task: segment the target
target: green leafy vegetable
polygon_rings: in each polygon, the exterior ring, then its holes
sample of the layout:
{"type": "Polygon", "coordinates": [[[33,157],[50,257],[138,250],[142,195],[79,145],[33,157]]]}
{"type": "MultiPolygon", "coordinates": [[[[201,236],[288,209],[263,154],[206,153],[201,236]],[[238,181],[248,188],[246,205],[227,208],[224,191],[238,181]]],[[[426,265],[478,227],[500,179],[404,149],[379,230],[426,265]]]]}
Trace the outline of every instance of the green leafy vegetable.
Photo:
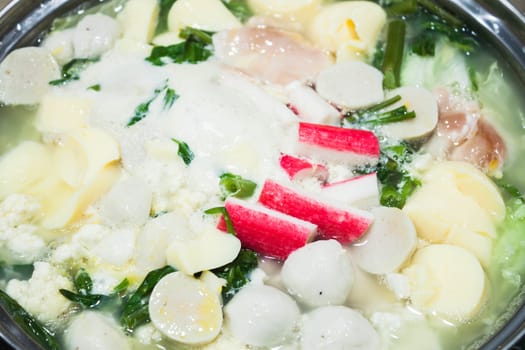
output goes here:
{"type": "Polygon", "coordinates": [[[171,108],[174,103],[180,96],[176,93],[174,89],[168,88],[167,88],[165,92],[164,98],[163,101],[164,105],[164,109],[168,109],[171,108]]]}
{"type": "Polygon", "coordinates": [[[138,105],[135,109],[133,117],[130,119],[126,125],[128,127],[132,126],[144,119],[148,115],[150,106],[158,97],[163,92],[165,92],[163,100],[164,109],[169,109],[173,104],[179,97],[174,90],[168,87],[168,80],[166,80],[163,86],[155,89],[153,94],[151,98],[145,102],[138,105]]]}
{"type": "Polygon", "coordinates": [[[505,192],[503,193],[505,194],[513,199],[520,201],[524,202],[525,204],[525,199],[524,199],[520,190],[515,186],[511,184],[504,179],[493,179],[494,183],[505,192]]]}
{"type": "Polygon", "coordinates": [[[50,350],[60,350],[60,347],[53,334],[24,309],[17,301],[13,299],[3,291],[0,289],[0,304],[10,315],[15,322],[29,335],[39,344],[45,349],[50,350]]]}
{"type": "Polygon", "coordinates": [[[155,33],[156,35],[161,34],[167,31],[168,29],[168,15],[171,8],[176,1],[177,0],[158,0],[159,4],[159,11],[155,33]]]}
{"type": "Polygon", "coordinates": [[[380,202],[383,206],[403,208],[408,198],[420,185],[420,181],[412,176],[406,169],[406,165],[412,161],[414,151],[407,143],[402,143],[397,145],[382,147],[379,161],[377,166],[366,166],[355,170],[356,174],[368,174],[373,172],[377,172],[377,177],[381,184],[381,191],[380,202]]]}
{"type": "Polygon", "coordinates": [[[398,0],[396,1],[392,1],[387,4],[383,4],[383,6],[388,14],[388,15],[393,16],[405,16],[415,14],[418,10],[418,5],[417,0],[398,0]]]}
{"type": "Polygon", "coordinates": [[[387,89],[395,89],[401,85],[400,75],[402,62],[403,58],[406,24],[404,20],[392,20],[389,24],[385,51],[382,69],[384,76],[384,87],[387,89]]]}
{"type": "Polygon", "coordinates": [[[94,308],[100,306],[103,300],[107,298],[107,295],[97,294],[89,294],[75,293],[65,289],[59,289],[60,294],[61,294],[67,299],[84,307],[89,309],[94,308]]]}
{"type": "Polygon", "coordinates": [[[232,196],[238,198],[247,198],[252,196],[254,192],[257,185],[253,181],[242,178],[241,176],[229,173],[225,173],[220,176],[219,186],[224,200],[227,197],[232,196]]]}
{"type": "Polygon", "coordinates": [[[182,159],[186,165],[190,164],[194,158],[194,154],[186,143],[182,141],[172,138],[171,140],[176,143],[178,144],[178,154],[182,159]]]}
{"type": "Polygon", "coordinates": [[[358,124],[374,126],[380,125],[412,119],[416,117],[415,112],[407,110],[406,106],[401,106],[391,110],[385,111],[383,110],[398,102],[401,100],[401,96],[397,95],[369,108],[356,111],[352,111],[345,114],[345,121],[351,124],[358,124]]]}
{"type": "Polygon", "coordinates": [[[231,234],[235,234],[235,233],[231,219],[225,207],[216,207],[208,209],[203,213],[211,215],[222,214],[223,216],[226,227],[227,232],[231,234]]]}
{"type": "Polygon", "coordinates": [[[208,59],[212,55],[211,46],[212,41],[211,36],[213,33],[188,27],[181,30],[179,36],[185,39],[184,42],[168,46],[155,46],[146,60],[155,65],[160,66],[164,65],[167,63],[183,63],[185,62],[194,64],[208,59]]]}
{"type": "Polygon", "coordinates": [[[63,85],[75,80],[80,80],[80,73],[86,69],[90,65],[98,61],[100,58],[82,58],[80,59],[75,59],[65,64],[62,68],[62,78],[55,80],[50,81],[49,84],[54,86],[63,85]]]}
{"type": "Polygon", "coordinates": [[[440,6],[433,0],[417,0],[418,4],[423,7],[431,13],[443,20],[453,27],[461,27],[464,23],[452,14],[444,9],[440,6]]]}
{"type": "Polygon", "coordinates": [[[81,268],[77,273],[74,279],[74,285],[77,291],[82,294],[86,295],[91,292],[93,284],[92,280],[90,276],[85,269],[81,268]]]}
{"type": "Polygon", "coordinates": [[[430,36],[430,33],[438,33],[443,35],[447,37],[454,46],[464,53],[469,53],[475,51],[479,44],[471,35],[470,31],[466,26],[458,27],[452,27],[446,23],[437,20],[431,19],[426,19],[421,25],[423,32],[430,36]]]}
{"type": "Polygon", "coordinates": [[[30,264],[14,265],[1,261],[0,264],[0,280],[9,280],[14,279],[25,280],[29,278],[32,274],[34,270],[34,265],[30,264]]]}
{"type": "Polygon", "coordinates": [[[525,258],[525,234],[525,203],[522,198],[512,198],[506,202],[506,216],[504,221],[500,227],[500,235],[495,242],[492,255],[493,259],[488,270],[492,280],[503,280],[507,282],[501,284],[506,290],[496,290],[501,295],[517,295],[521,290],[525,276],[523,265],[525,258]]]}
{"type": "Polygon", "coordinates": [[[412,40],[410,47],[411,52],[423,57],[431,57],[435,55],[436,39],[434,35],[430,33],[422,33],[412,40]]]}
{"type": "Polygon", "coordinates": [[[91,294],[93,283],[91,278],[89,274],[84,269],[80,269],[77,273],[73,281],[77,293],[64,289],[60,289],[59,291],[65,298],[86,308],[95,308],[101,305],[101,302],[105,299],[109,297],[101,294],[91,294]]]}
{"type": "Polygon", "coordinates": [[[126,278],[124,278],[118,285],[114,287],[113,292],[114,294],[119,295],[125,293],[130,284],[128,279],[126,278]]]}
{"type": "Polygon", "coordinates": [[[155,286],[162,278],[168,274],[176,271],[172,266],[166,266],[165,267],[151,271],[147,274],[144,280],[134,293],[125,301],[120,317],[120,322],[127,332],[132,333],[135,329],[137,327],[143,324],[150,322],[148,307],[149,299],[152,291],[155,286]]]}
{"type": "Polygon", "coordinates": [[[100,84],[96,84],[94,85],[93,85],[87,88],[89,90],[91,90],[99,92],[101,90],[101,86],[100,84]]]}
{"type": "Polygon", "coordinates": [[[253,13],[246,0],[221,0],[224,5],[229,9],[229,11],[243,23],[247,21],[253,14],[253,13]]]}
{"type": "Polygon", "coordinates": [[[256,268],[258,264],[257,255],[256,253],[248,249],[241,249],[236,259],[229,264],[211,271],[219,277],[224,279],[227,281],[226,285],[222,290],[223,300],[225,304],[232,299],[235,294],[245,285],[250,281],[249,274],[252,270],[256,268]]]}
{"type": "Polygon", "coordinates": [[[385,48],[385,44],[384,42],[380,40],[377,44],[373,55],[370,63],[371,65],[380,70],[382,69],[382,65],[384,60],[385,48]]]}

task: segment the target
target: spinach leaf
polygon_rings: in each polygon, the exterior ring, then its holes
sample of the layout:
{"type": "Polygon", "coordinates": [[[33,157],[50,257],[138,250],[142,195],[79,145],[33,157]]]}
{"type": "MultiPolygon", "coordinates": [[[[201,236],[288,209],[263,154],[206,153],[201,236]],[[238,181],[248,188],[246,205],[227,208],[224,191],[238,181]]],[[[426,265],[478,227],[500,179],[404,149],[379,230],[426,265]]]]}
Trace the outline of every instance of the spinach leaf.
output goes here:
{"type": "Polygon", "coordinates": [[[381,184],[381,192],[380,201],[381,205],[391,207],[403,208],[409,196],[421,185],[420,181],[412,176],[406,169],[406,165],[412,162],[414,150],[407,143],[402,143],[397,145],[382,147],[379,161],[376,166],[364,166],[355,170],[355,174],[368,174],[373,172],[377,172],[377,177],[381,184]]]}
{"type": "Polygon", "coordinates": [[[150,322],[148,307],[149,299],[152,291],[155,286],[162,278],[168,274],[176,271],[172,266],[167,266],[149,272],[141,284],[137,289],[124,303],[120,316],[120,322],[127,332],[132,333],[137,326],[150,322]]]}
{"type": "Polygon", "coordinates": [[[230,301],[239,290],[250,281],[249,277],[249,273],[258,266],[257,254],[251,250],[247,249],[241,249],[236,259],[230,263],[222,267],[212,270],[217,276],[226,280],[226,285],[222,290],[222,295],[224,303],[225,304],[230,301]]]}
{"type": "Polygon", "coordinates": [[[252,15],[253,17],[253,12],[249,6],[246,0],[221,0],[223,4],[227,7],[229,11],[243,23],[245,23],[252,15]]]}
{"type": "Polygon", "coordinates": [[[399,0],[397,1],[393,1],[384,7],[389,16],[406,16],[414,14],[418,11],[418,5],[417,0],[399,0]]]}
{"type": "Polygon", "coordinates": [[[74,285],[77,291],[82,294],[86,295],[90,293],[92,289],[93,284],[92,280],[90,276],[85,269],[81,268],[77,273],[74,279],[74,285]]]}
{"type": "Polygon", "coordinates": [[[453,27],[459,28],[459,27],[463,26],[463,22],[446,10],[444,9],[433,0],[417,0],[418,4],[432,14],[436,16],[444,21],[453,27]]]}
{"type": "Polygon", "coordinates": [[[87,88],[88,90],[92,90],[98,92],[101,90],[101,86],[100,84],[96,84],[94,85],[93,85],[87,88]]]}
{"type": "Polygon", "coordinates": [[[213,54],[210,46],[212,42],[211,37],[213,33],[188,27],[181,30],[179,37],[186,39],[184,42],[168,46],[155,46],[146,60],[154,65],[161,66],[167,63],[183,63],[185,62],[193,64],[206,60],[213,54]]]}
{"type": "Polygon", "coordinates": [[[168,109],[171,108],[174,103],[180,96],[176,93],[174,89],[168,88],[165,90],[165,94],[163,100],[164,105],[164,109],[168,109]]]}
{"type": "Polygon", "coordinates": [[[179,97],[174,90],[168,87],[168,80],[166,80],[163,86],[155,89],[151,98],[145,102],[138,105],[135,109],[133,117],[130,119],[126,125],[128,127],[132,126],[139,122],[145,118],[149,112],[150,105],[155,101],[162,92],[164,92],[163,104],[164,104],[163,108],[168,110],[179,97]]]}
{"type": "Polygon", "coordinates": [[[102,301],[109,297],[101,294],[89,294],[75,293],[71,291],[64,289],[59,289],[60,294],[64,296],[67,299],[82,306],[82,307],[90,309],[95,308],[101,305],[102,301]]]}
{"type": "Polygon", "coordinates": [[[113,292],[114,294],[119,295],[125,293],[130,284],[128,279],[126,278],[124,278],[118,285],[114,287],[113,292]]]}
{"type": "Polygon", "coordinates": [[[176,143],[178,144],[178,154],[182,159],[186,165],[190,164],[194,158],[194,154],[186,143],[182,141],[172,138],[171,140],[176,143]]]}
{"type": "Polygon", "coordinates": [[[447,37],[453,45],[461,51],[465,53],[469,53],[474,52],[479,45],[476,39],[472,35],[472,34],[468,28],[464,26],[460,27],[452,27],[446,23],[432,18],[426,18],[421,25],[424,33],[436,33],[441,34],[447,37]]]}
{"type": "Polygon", "coordinates": [[[508,182],[503,178],[497,179],[498,178],[493,178],[494,183],[501,189],[506,196],[511,198],[512,199],[525,203],[525,200],[520,190],[515,186],[508,182]]]}
{"type": "Polygon", "coordinates": [[[167,31],[168,29],[168,15],[171,8],[176,1],[177,0],[158,0],[159,4],[159,11],[155,33],[156,35],[161,34],[167,31]]]}
{"type": "Polygon", "coordinates": [[[435,55],[436,37],[432,33],[424,32],[423,33],[414,38],[411,42],[410,47],[411,52],[423,57],[431,57],[435,55]]]}
{"type": "Polygon", "coordinates": [[[60,85],[64,85],[72,81],[80,79],[80,73],[86,69],[90,65],[100,60],[97,58],[78,58],[80,59],[75,59],[65,64],[62,68],[62,78],[55,80],[50,81],[49,84],[56,86],[60,85]]]}
{"type": "Polygon", "coordinates": [[[380,70],[382,69],[382,65],[384,60],[385,48],[385,43],[381,40],[379,40],[376,46],[373,56],[372,56],[370,64],[376,68],[380,70]]]}
{"type": "Polygon", "coordinates": [[[0,280],[6,280],[16,279],[25,280],[29,278],[32,274],[34,270],[34,266],[35,265],[31,264],[12,265],[0,260],[0,280]]]}
{"type": "Polygon", "coordinates": [[[416,117],[415,112],[407,110],[406,106],[401,106],[391,110],[385,111],[383,110],[402,100],[400,95],[395,96],[369,108],[356,111],[350,111],[345,114],[345,121],[351,124],[375,126],[412,119],[416,117]]]}
{"type": "Polygon", "coordinates": [[[92,279],[85,269],[81,268],[76,274],[73,281],[74,286],[76,290],[76,293],[65,289],[59,289],[60,294],[61,294],[67,299],[85,308],[95,308],[101,305],[102,301],[111,298],[105,295],[99,294],[91,294],[91,292],[93,285],[92,279]]]}
{"type": "Polygon", "coordinates": [[[235,234],[235,233],[231,219],[225,207],[216,207],[208,209],[203,213],[211,215],[222,214],[226,227],[226,231],[231,234],[235,234]]]}
{"type": "Polygon", "coordinates": [[[257,185],[253,181],[242,178],[241,176],[229,173],[225,173],[220,176],[219,184],[223,200],[228,197],[231,196],[238,198],[247,198],[252,196],[254,192],[257,185]]]}
{"type": "Polygon", "coordinates": [[[23,308],[17,301],[13,299],[7,294],[4,291],[0,290],[0,304],[9,314],[18,325],[39,344],[45,349],[50,350],[60,350],[60,347],[53,334],[23,308]]]}

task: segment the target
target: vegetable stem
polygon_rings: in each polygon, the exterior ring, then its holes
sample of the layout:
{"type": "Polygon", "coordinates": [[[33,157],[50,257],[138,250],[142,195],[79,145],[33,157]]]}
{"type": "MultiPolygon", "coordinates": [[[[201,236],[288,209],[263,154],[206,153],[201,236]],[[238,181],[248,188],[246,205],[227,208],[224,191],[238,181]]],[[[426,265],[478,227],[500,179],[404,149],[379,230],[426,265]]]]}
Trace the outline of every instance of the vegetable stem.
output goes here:
{"type": "Polygon", "coordinates": [[[387,12],[390,16],[401,16],[410,15],[416,13],[418,9],[418,5],[417,0],[404,0],[406,1],[395,2],[385,8],[387,12]]]}
{"type": "Polygon", "coordinates": [[[394,104],[395,103],[401,100],[401,95],[397,95],[393,97],[377,104],[367,109],[362,113],[360,114],[370,113],[374,113],[379,111],[394,104]]]}
{"type": "Polygon", "coordinates": [[[401,20],[394,20],[389,23],[388,29],[387,41],[382,69],[384,76],[384,87],[387,89],[394,89],[400,86],[400,75],[403,56],[406,27],[405,21],[401,20]]]}
{"type": "Polygon", "coordinates": [[[14,321],[30,336],[46,350],[60,350],[60,347],[53,335],[48,329],[43,326],[16,301],[3,291],[0,289],[0,304],[11,316],[14,321]]]}
{"type": "Polygon", "coordinates": [[[442,19],[449,24],[455,27],[460,27],[464,24],[452,14],[438,5],[432,0],[417,0],[418,4],[426,9],[433,14],[442,19]]]}

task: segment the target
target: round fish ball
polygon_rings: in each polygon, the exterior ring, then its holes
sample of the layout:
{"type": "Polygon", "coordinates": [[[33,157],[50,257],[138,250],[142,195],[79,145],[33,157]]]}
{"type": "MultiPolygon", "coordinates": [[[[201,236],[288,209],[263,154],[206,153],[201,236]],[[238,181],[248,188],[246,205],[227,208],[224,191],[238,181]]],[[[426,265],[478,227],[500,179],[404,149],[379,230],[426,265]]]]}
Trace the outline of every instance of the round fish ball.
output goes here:
{"type": "Polygon", "coordinates": [[[234,337],[249,345],[258,346],[274,346],[283,343],[292,333],[299,319],[300,313],[298,306],[292,298],[285,293],[273,287],[262,285],[249,285],[243,289],[228,303],[224,309],[226,320],[226,324],[234,337]]]}
{"type": "Polygon", "coordinates": [[[126,337],[120,330],[116,324],[98,312],[88,311],[84,311],[79,316],[75,317],[65,332],[65,341],[66,349],[83,350],[112,350],[116,349],[123,350],[130,350],[131,346],[126,337]]]}
{"type": "Polygon", "coordinates": [[[40,47],[26,47],[12,51],[0,64],[0,103],[15,105],[26,105],[37,104],[45,93],[49,90],[50,86],[49,82],[60,77],[60,68],[56,61],[47,49],[40,47]]]}
{"type": "Polygon", "coordinates": [[[380,349],[380,340],[378,334],[369,322],[359,313],[350,308],[342,306],[326,306],[314,310],[304,315],[301,331],[301,350],[332,350],[336,349],[355,350],[373,350],[380,349]]]}
{"type": "Polygon", "coordinates": [[[113,47],[115,42],[120,35],[120,26],[116,20],[108,16],[100,14],[95,14],[86,16],[78,23],[73,34],[73,41],[74,53],[76,58],[94,58],[99,56],[113,47]]]}
{"type": "Polygon", "coordinates": [[[344,303],[350,291],[353,284],[354,276],[352,265],[346,252],[343,248],[340,243],[334,240],[323,240],[311,243],[295,251],[288,257],[283,266],[281,273],[281,277],[284,284],[288,290],[297,300],[306,305],[311,306],[338,305],[344,303]]]}

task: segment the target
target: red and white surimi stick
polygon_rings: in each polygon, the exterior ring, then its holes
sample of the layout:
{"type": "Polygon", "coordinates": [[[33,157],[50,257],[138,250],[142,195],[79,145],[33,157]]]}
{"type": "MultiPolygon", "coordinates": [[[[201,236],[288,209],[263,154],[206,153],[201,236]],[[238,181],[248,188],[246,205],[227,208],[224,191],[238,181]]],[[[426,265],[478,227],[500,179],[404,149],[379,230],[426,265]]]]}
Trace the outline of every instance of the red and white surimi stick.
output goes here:
{"type": "Polygon", "coordinates": [[[315,159],[321,159],[329,161],[348,163],[352,165],[356,165],[368,163],[376,163],[379,158],[380,150],[379,141],[373,132],[366,130],[355,129],[301,122],[299,124],[298,138],[299,144],[298,151],[299,155],[315,159]]]}
{"type": "Polygon", "coordinates": [[[359,208],[368,209],[374,207],[379,206],[379,187],[376,172],[369,174],[355,177],[338,182],[327,184],[323,186],[320,195],[328,200],[331,200],[347,204],[359,208]]]}
{"type": "Polygon", "coordinates": [[[300,180],[309,177],[315,177],[324,183],[328,178],[328,171],[326,167],[321,164],[316,164],[309,161],[303,158],[292,156],[287,154],[283,154],[280,159],[280,165],[283,170],[289,175],[290,179],[295,180],[300,180]]]}
{"type": "Polygon", "coordinates": [[[318,237],[325,239],[335,239],[344,244],[349,243],[357,239],[366,232],[372,222],[373,218],[369,212],[357,209],[352,209],[348,208],[344,209],[317,198],[313,198],[308,195],[300,193],[296,190],[289,188],[271,180],[267,180],[264,185],[258,201],[267,207],[284,213],[315,224],[318,226],[318,237]]]}
{"type": "Polygon", "coordinates": [[[286,86],[286,90],[288,97],[289,105],[293,112],[305,121],[316,123],[331,124],[337,124],[341,119],[341,114],[338,110],[325,100],[312,88],[301,83],[302,82],[295,81],[286,86]]]}
{"type": "MultiPolygon", "coordinates": [[[[299,248],[304,246],[313,238],[316,233],[317,226],[316,225],[265,207],[258,204],[254,204],[231,197],[225,201],[225,207],[231,220],[237,238],[241,241],[242,246],[253,250],[265,256],[285,260],[289,254],[299,248]]],[[[224,219],[222,217],[217,227],[225,232],[226,229],[224,219]]]]}

